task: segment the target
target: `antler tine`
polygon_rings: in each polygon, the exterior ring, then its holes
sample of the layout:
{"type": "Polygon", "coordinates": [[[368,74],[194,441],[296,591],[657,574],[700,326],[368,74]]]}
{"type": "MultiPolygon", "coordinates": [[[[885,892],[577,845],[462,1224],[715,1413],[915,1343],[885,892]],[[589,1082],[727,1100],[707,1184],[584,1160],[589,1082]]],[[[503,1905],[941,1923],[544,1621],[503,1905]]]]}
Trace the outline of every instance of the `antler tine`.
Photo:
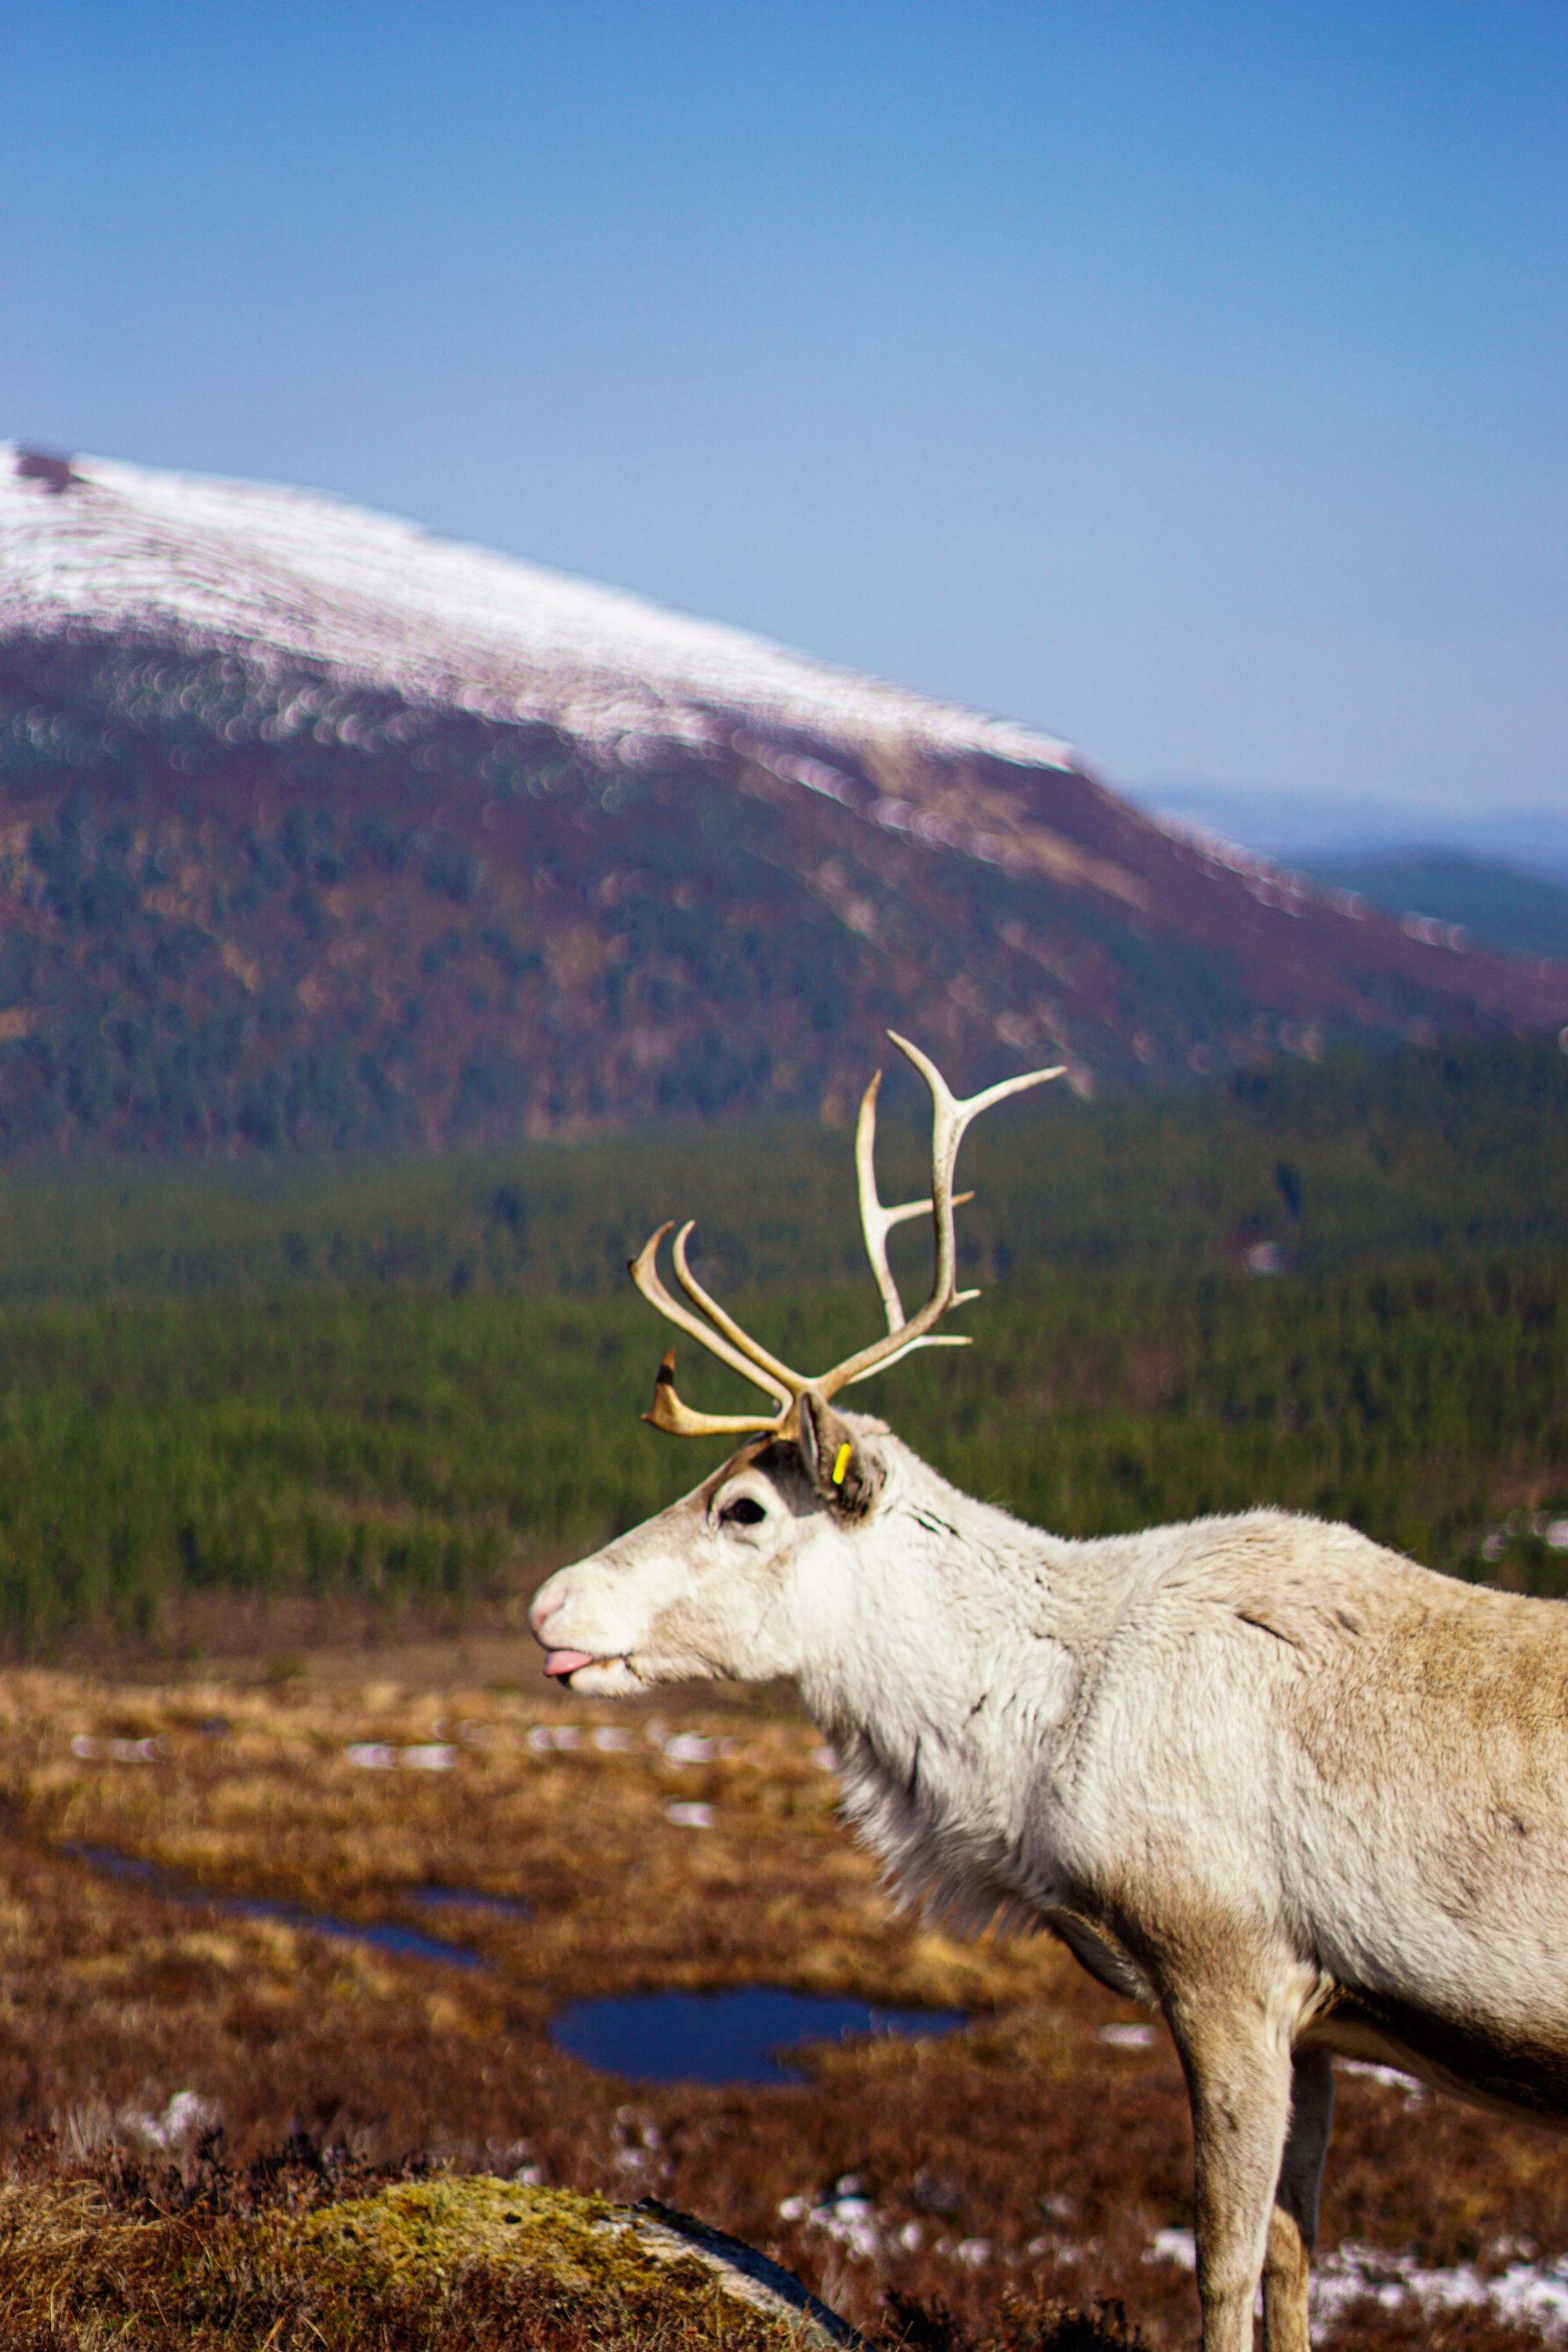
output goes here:
{"type": "MultiPolygon", "coordinates": [[[[1002,1099],[1063,1075],[1063,1066],[1024,1074],[998,1083],[968,1098],[955,1098],[938,1068],[920,1048],[889,1029],[889,1036],[924,1076],[933,1102],[931,1211],[936,1247],[931,1294],[914,1317],[891,1328],[886,1338],[856,1353],[813,1384],[825,1398],[922,1343],[932,1325],[961,1300],[955,1286],[956,1252],[952,1184],[958,1150],[968,1125],[984,1110],[1002,1099]]],[[[885,1232],[879,1239],[885,1264],[885,1232]]],[[[889,1274],[887,1286],[898,1299],[889,1274]]],[[[872,1263],[882,1280],[876,1254],[872,1263]]]]}
{"type": "Polygon", "coordinates": [[[678,1436],[733,1435],[757,1433],[781,1428],[788,1412],[769,1418],[708,1414],[687,1407],[679,1396],[674,1384],[675,1350],[670,1348],[664,1356],[657,1375],[653,1406],[642,1418],[665,1433],[678,1436]]]}
{"type": "Polygon", "coordinates": [[[679,1232],[673,1247],[673,1260],[680,1286],[723,1335],[740,1349],[772,1383],[784,1383],[784,1391],[792,1400],[807,1384],[806,1380],[763,1348],[710,1297],[691,1273],[687,1259],[686,1244],[694,1228],[694,1221],[689,1221],[679,1232]]]}
{"type": "Polygon", "coordinates": [[[1062,1075],[1065,1066],[1020,1075],[1000,1082],[967,1098],[955,1098],[938,1067],[921,1049],[891,1030],[889,1037],[924,1076],[933,1102],[932,1183],[937,1265],[931,1298],[942,1298],[940,1312],[954,1303],[955,1241],[951,1188],[959,1146],[969,1124],[985,1109],[1003,1099],[1062,1075]]]}
{"type": "MultiPolygon", "coordinates": [[[[879,1354],[859,1370],[849,1371],[841,1381],[837,1371],[827,1376],[834,1385],[826,1391],[830,1395],[837,1393],[839,1386],[855,1384],[926,1348],[965,1348],[973,1344],[973,1335],[929,1332],[907,1339],[898,1333],[901,1344],[886,1355],[879,1354]]],[[[952,1304],[955,1306],[979,1297],[978,1291],[956,1294],[952,1304]]]]}
{"type": "Polygon", "coordinates": [[[628,1262],[628,1270],[638,1291],[667,1319],[695,1339],[719,1359],[754,1385],[775,1397],[782,1413],[793,1406],[798,1389],[791,1384],[799,1379],[793,1374],[787,1382],[742,1350],[680,1304],[666,1288],[657,1268],[657,1252],[674,1223],[670,1220],[655,1231],[636,1259],[628,1262]]]}
{"type": "MultiPolygon", "coordinates": [[[[906,1318],[887,1255],[887,1236],[896,1225],[933,1211],[931,1199],[888,1207],[879,1201],[875,1171],[876,1108],[882,1072],[877,1071],[862,1097],[857,1126],[855,1151],[860,1217],[867,1253],[883,1301],[889,1334],[903,1328],[906,1318]]],[[[954,1196],[954,1207],[973,1198],[972,1192],[954,1196]]]]}

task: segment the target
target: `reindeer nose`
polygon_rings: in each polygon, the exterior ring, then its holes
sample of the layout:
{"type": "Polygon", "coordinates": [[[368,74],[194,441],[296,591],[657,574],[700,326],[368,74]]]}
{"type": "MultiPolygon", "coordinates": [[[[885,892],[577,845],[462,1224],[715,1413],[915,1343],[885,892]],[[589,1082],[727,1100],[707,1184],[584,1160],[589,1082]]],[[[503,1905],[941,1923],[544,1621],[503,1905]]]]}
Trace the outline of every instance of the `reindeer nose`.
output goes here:
{"type": "Polygon", "coordinates": [[[547,1621],[563,1605],[568,1596],[564,1590],[552,1593],[548,1583],[536,1597],[529,1614],[529,1622],[535,1635],[542,1638],[542,1629],[547,1621]]]}

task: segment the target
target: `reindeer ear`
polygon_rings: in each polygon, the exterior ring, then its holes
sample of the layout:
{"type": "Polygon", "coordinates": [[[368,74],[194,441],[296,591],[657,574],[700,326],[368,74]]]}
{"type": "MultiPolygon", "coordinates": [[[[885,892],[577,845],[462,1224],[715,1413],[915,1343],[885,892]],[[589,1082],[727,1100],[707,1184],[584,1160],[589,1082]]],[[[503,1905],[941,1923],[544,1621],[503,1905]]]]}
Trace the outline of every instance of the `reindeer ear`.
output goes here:
{"type": "Polygon", "coordinates": [[[882,1468],[847,1425],[823,1400],[807,1389],[798,1400],[799,1443],[803,1462],[816,1493],[842,1517],[856,1520],[868,1515],[882,1485],[882,1468]]]}

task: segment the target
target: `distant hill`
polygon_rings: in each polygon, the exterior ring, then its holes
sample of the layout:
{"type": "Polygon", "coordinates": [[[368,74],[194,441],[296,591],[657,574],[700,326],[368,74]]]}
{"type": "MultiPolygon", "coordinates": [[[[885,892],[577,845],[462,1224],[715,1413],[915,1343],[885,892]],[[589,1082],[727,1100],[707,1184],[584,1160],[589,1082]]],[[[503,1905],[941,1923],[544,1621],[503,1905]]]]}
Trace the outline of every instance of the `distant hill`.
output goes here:
{"type": "Polygon", "coordinates": [[[1131,1088],[1352,1043],[1554,1025],[1568,1018],[1568,975],[1508,961],[1319,892],[1259,857],[1163,827],[1104,789],[1062,741],[832,668],[732,630],[423,532],[325,497],[12,450],[0,454],[0,1152],[419,1150],[792,1108],[844,1116],[890,1024],[914,1029],[966,1086],[1040,1060],[1065,1059],[1080,1091],[1131,1088]]]}
{"type": "Polygon", "coordinates": [[[1369,902],[1417,926],[1425,919],[1461,926],[1478,944],[1506,954],[1568,959],[1568,886],[1536,873],[1450,849],[1415,847],[1404,850],[1318,855],[1302,863],[1301,870],[1320,887],[1358,894],[1369,902]]]}
{"type": "Polygon", "coordinates": [[[1568,883],[1568,805],[1513,799],[1489,787],[1464,803],[1443,803],[1418,810],[1408,800],[1367,791],[1282,790],[1276,786],[1223,787],[1192,781],[1143,783],[1131,792],[1140,805],[1167,822],[1240,840],[1302,873],[1321,860],[1398,858],[1415,847],[1436,848],[1568,883]]]}

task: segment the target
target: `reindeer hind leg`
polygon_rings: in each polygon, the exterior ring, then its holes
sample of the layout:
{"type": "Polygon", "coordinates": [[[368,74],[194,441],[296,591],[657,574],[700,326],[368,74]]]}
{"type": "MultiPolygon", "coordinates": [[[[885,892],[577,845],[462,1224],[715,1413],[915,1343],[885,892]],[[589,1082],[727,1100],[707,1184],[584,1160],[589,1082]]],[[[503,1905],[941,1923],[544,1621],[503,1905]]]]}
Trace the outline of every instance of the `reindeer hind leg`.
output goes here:
{"type": "Polygon", "coordinates": [[[1293,2056],[1289,2122],[1268,2228],[1263,2273],[1265,2352],[1309,2352],[1308,2291],[1310,2257],[1316,2232],[1320,2185],[1331,2121],[1334,2090],[1331,2056],[1321,2048],[1298,2048],[1293,2056]]]}

